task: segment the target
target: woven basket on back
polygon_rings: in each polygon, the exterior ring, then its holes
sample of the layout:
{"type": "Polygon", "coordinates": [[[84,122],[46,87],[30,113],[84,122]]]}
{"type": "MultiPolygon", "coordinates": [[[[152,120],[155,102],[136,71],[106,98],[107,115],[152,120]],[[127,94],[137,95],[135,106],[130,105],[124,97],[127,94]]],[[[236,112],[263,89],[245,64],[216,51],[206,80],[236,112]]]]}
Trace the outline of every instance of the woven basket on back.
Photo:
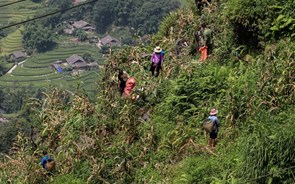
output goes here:
{"type": "Polygon", "coordinates": [[[202,122],[204,123],[202,123],[205,130],[205,131],[209,133],[213,131],[214,127],[214,123],[209,119],[207,119],[202,122]]]}
{"type": "Polygon", "coordinates": [[[55,161],[47,161],[46,166],[46,170],[49,171],[53,171],[55,168],[55,161]]]}

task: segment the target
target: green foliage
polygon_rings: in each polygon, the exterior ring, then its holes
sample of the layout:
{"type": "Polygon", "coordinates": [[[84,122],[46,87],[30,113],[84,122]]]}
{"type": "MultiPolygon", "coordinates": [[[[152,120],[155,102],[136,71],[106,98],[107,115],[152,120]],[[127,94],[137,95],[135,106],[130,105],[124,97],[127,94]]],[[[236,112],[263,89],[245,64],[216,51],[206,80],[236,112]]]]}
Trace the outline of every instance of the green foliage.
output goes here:
{"type": "Polygon", "coordinates": [[[112,5],[115,5],[114,0],[110,1],[106,1],[98,1],[95,5],[93,9],[93,14],[94,14],[93,18],[93,22],[95,22],[97,31],[100,33],[105,33],[107,26],[108,26],[112,23],[114,19],[112,9],[112,5]]]}
{"type": "Polygon", "coordinates": [[[18,131],[16,126],[18,125],[14,122],[7,122],[5,123],[0,123],[1,132],[0,135],[0,151],[1,153],[8,152],[11,145],[15,136],[17,135],[17,131],[18,131]]]}
{"type": "Polygon", "coordinates": [[[31,50],[35,50],[38,52],[44,52],[49,50],[55,47],[56,43],[55,43],[53,34],[50,29],[39,24],[34,22],[34,23],[27,24],[25,27],[25,29],[23,32],[23,44],[25,48],[31,50]]]}
{"type": "Polygon", "coordinates": [[[171,84],[172,94],[170,94],[160,108],[160,112],[164,114],[166,117],[174,119],[181,115],[187,118],[193,118],[198,112],[202,111],[207,110],[213,105],[218,106],[220,102],[215,100],[221,98],[224,94],[227,88],[226,79],[229,73],[228,68],[221,68],[217,69],[216,65],[202,66],[200,65],[192,69],[195,72],[189,73],[185,73],[179,77],[175,83],[171,84]],[[215,101],[216,104],[211,103],[215,101]],[[172,114],[167,114],[169,112],[172,114]],[[177,114],[177,116],[174,115],[177,114]]]}
{"type": "Polygon", "coordinates": [[[165,0],[155,1],[131,0],[125,1],[111,0],[103,0],[105,1],[100,1],[95,4],[93,11],[94,16],[92,21],[95,22],[97,29],[100,33],[104,33],[108,27],[113,23],[118,26],[129,26],[134,28],[138,31],[140,35],[156,32],[161,19],[169,12],[179,7],[179,3],[175,1],[169,1],[165,0]],[[154,5],[157,4],[158,6],[154,5]]]}
{"type": "Polygon", "coordinates": [[[20,89],[14,88],[6,88],[0,89],[0,108],[5,111],[3,112],[10,113],[14,113],[20,111],[24,104],[25,104],[25,100],[29,97],[34,95],[35,92],[34,89],[26,88],[25,87],[20,89]]]}
{"type": "Polygon", "coordinates": [[[275,38],[283,36],[290,36],[294,37],[294,10],[294,0],[284,0],[280,1],[272,0],[263,0],[259,1],[243,0],[231,0],[227,2],[228,10],[226,11],[227,15],[236,28],[238,32],[236,33],[242,32],[242,29],[246,29],[243,33],[250,32],[255,36],[260,36],[260,40],[266,40],[261,37],[275,38]],[[241,28],[237,27],[241,26],[241,28]]]}
{"type": "MultiPolygon", "coordinates": [[[[89,97],[78,91],[72,92],[54,88],[47,91],[42,98],[30,99],[28,106],[29,118],[39,125],[40,133],[43,142],[38,142],[38,150],[33,150],[30,141],[21,134],[17,137],[12,154],[1,162],[0,173],[1,180],[28,183],[41,183],[45,180],[37,164],[40,158],[36,154],[42,149],[46,149],[53,153],[58,164],[59,174],[52,176],[52,180],[61,183],[65,180],[74,182],[103,183],[270,183],[294,183],[293,168],[295,164],[294,151],[294,94],[294,44],[291,39],[280,39],[262,44],[259,52],[250,52],[248,45],[241,45],[235,40],[236,36],[232,22],[257,29],[252,23],[261,23],[245,15],[251,11],[250,6],[255,5],[253,11],[262,15],[253,15],[263,19],[261,24],[267,23],[264,7],[269,3],[265,1],[256,2],[231,0],[214,2],[203,11],[205,18],[201,18],[190,9],[182,9],[169,15],[160,26],[160,31],[152,40],[152,44],[147,46],[127,47],[111,52],[108,62],[98,80],[97,100],[95,104],[90,101],[89,97]],[[205,20],[214,32],[215,47],[212,56],[202,63],[197,62],[195,57],[188,56],[189,48],[185,47],[180,51],[181,57],[177,57],[173,52],[175,48],[175,41],[181,39],[190,45],[193,33],[198,27],[201,20],[205,20]],[[212,107],[219,109],[218,118],[222,121],[218,136],[216,149],[208,148],[208,135],[204,134],[200,122],[205,118],[212,107]],[[117,88],[117,68],[126,70],[129,75],[135,77],[137,83],[131,95],[141,95],[137,101],[120,97],[117,88]],[[142,53],[151,53],[154,45],[161,45],[166,52],[163,70],[158,79],[150,77],[150,57],[142,58],[142,53]],[[228,19],[229,9],[246,16],[245,20],[239,16],[228,19]],[[241,12],[242,6],[232,6],[238,2],[245,6],[245,12],[241,12]],[[32,170],[37,170],[32,175],[32,170]]],[[[252,38],[256,42],[260,42],[254,37],[261,35],[264,28],[272,25],[264,25],[252,38]]],[[[118,24],[129,17],[122,11],[122,20],[118,20],[118,24]]],[[[129,0],[125,6],[131,5],[129,0]]],[[[257,46],[251,45],[257,50],[257,46]]]]}
{"type": "Polygon", "coordinates": [[[181,162],[178,165],[171,183],[188,183],[186,184],[193,183],[199,183],[210,184],[212,181],[214,177],[219,177],[221,176],[217,176],[221,173],[222,169],[222,167],[220,167],[220,161],[216,158],[211,158],[204,156],[200,156],[198,157],[190,157],[185,159],[181,162]]]}
{"type": "Polygon", "coordinates": [[[68,174],[66,175],[57,177],[57,178],[52,181],[54,182],[48,182],[48,184],[84,184],[85,182],[85,181],[76,176],[72,174],[68,174]]]}
{"type": "Polygon", "coordinates": [[[80,41],[85,41],[87,38],[87,34],[84,30],[80,29],[74,31],[76,32],[74,33],[76,37],[77,36],[80,41]]]}
{"type": "Polygon", "coordinates": [[[292,180],[295,163],[294,153],[295,149],[294,144],[295,137],[294,128],[295,128],[293,122],[295,117],[290,111],[286,111],[275,116],[265,113],[258,113],[255,119],[251,121],[251,126],[248,127],[249,131],[245,132],[246,135],[241,138],[242,142],[241,146],[242,158],[241,175],[249,180],[250,183],[290,183],[292,180]]]}

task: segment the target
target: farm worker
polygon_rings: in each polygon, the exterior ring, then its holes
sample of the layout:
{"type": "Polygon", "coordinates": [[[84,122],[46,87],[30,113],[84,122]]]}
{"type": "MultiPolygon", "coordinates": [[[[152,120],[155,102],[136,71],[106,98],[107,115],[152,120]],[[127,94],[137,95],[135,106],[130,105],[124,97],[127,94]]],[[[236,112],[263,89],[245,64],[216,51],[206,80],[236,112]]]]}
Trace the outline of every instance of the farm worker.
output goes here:
{"type": "Polygon", "coordinates": [[[48,171],[52,171],[55,167],[55,162],[53,160],[48,154],[46,150],[43,150],[43,158],[41,159],[41,163],[40,163],[44,169],[48,171]]]}
{"type": "Polygon", "coordinates": [[[195,4],[197,9],[202,10],[202,9],[204,6],[205,5],[210,3],[212,1],[210,0],[195,0],[195,4]]]}
{"type": "Polygon", "coordinates": [[[217,115],[218,111],[215,108],[211,109],[210,114],[211,115],[207,118],[209,119],[213,122],[214,126],[213,130],[214,131],[210,132],[209,145],[211,147],[215,147],[216,143],[215,139],[217,138],[218,130],[219,125],[220,127],[220,122],[218,118],[217,119],[217,115]]]}
{"type": "Polygon", "coordinates": [[[197,52],[198,52],[200,48],[201,48],[203,43],[204,43],[203,38],[203,34],[202,30],[197,31],[194,35],[194,42],[193,49],[191,53],[194,55],[196,51],[197,52]]]}
{"type": "Polygon", "coordinates": [[[161,69],[162,69],[162,64],[164,61],[164,53],[162,49],[160,48],[162,47],[157,46],[154,50],[154,51],[151,58],[152,62],[151,65],[151,69],[150,69],[152,73],[152,76],[154,76],[154,73],[156,69],[156,73],[155,77],[158,77],[159,74],[161,69]]]}
{"type": "Polygon", "coordinates": [[[125,71],[121,70],[119,70],[118,79],[118,86],[120,94],[121,95],[122,95],[126,86],[126,81],[127,81],[129,77],[127,73],[125,71]]]}
{"type": "Polygon", "coordinates": [[[195,54],[196,56],[197,52],[199,52],[199,50],[202,46],[203,42],[204,44],[203,37],[203,33],[201,27],[198,32],[197,30],[194,34],[193,39],[193,44],[191,46],[190,54],[194,56],[195,54]]]}
{"type": "Polygon", "coordinates": [[[207,59],[208,55],[208,47],[206,46],[202,46],[199,50],[200,53],[201,51],[201,56],[200,61],[203,61],[207,59]]]}
{"type": "Polygon", "coordinates": [[[197,8],[197,9],[201,9],[203,7],[203,3],[202,0],[195,0],[195,4],[197,8]]]}
{"type": "Polygon", "coordinates": [[[212,38],[212,30],[208,28],[207,28],[205,23],[202,23],[201,26],[201,30],[203,33],[203,46],[207,46],[207,53],[209,56],[212,52],[213,47],[212,38]]]}
{"type": "Polygon", "coordinates": [[[126,82],[126,86],[124,90],[124,95],[127,97],[129,97],[131,93],[133,88],[134,88],[136,81],[133,77],[130,77],[126,82]]]}

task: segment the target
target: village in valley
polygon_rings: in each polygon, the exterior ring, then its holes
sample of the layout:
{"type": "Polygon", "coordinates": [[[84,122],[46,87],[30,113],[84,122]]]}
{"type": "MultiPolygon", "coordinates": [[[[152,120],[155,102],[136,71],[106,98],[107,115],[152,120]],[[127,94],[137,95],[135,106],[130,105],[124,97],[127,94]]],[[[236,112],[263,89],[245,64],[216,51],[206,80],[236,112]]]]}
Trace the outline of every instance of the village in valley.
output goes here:
{"type": "MultiPolygon", "coordinates": [[[[87,22],[83,20],[75,21],[64,22],[66,27],[61,34],[69,35],[73,38],[69,38],[69,41],[78,45],[80,44],[87,45],[95,45],[97,48],[98,53],[103,47],[107,48],[116,47],[120,47],[121,43],[118,39],[111,36],[107,34],[99,39],[98,36],[92,36],[95,35],[95,29],[92,25],[87,22]],[[82,30],[88,35],[83,42],[74,36],[75,31],[82,30]]],[[[73,77],[84,71],[94,70],[99,69],[99,64],[90,56],[86,56],[86,58],[77,54],[73,54],[64,59],[61,58],[55,61],[48,65],[48,67],[54,70],[59,74],[67,72],[68,73],[70,72],[73,77]]],[[[27,57],[31,57],[23,50],[21,51],[16,51],[12,53],[5,57],[9,63],[10,62],[15,63],[16,66],[23,64],[27,57]]]]}
{"type": "MultiPolygon", "coordinates": [[[[0,86],[4,87],[15,86],[34,86],[39,87],[50,84],[61,85],[65,77],[70,82],[71,86],[75,86],[75,79],[80,79],[90,86],[90,84],[94,82],[100,68],[103,68],[105,63],[105,59],[109,53],[110,48],[114,49],[121,46],[122,42],[117,38],[107,33],[102,35],[97,33],[94,25],[91,24],[84,20],[71,20],[62,22],[62,29],[54,35],[58,41],[55,49],[47,51],[43,53],[36,53],[31,51],[27,51],[21,46],[22,44],[20,40],[17,41],[19,46],[9,50],[1,50],[1,60],[6,63],[6,71],[0,74],[0,86]],[[73,79],[70,77],[76,77],[73,79]]],[[[2,44],[10,44],[9,41],[2,40],[2,44]]],[[[74,3],[79,3],[78,1],[74,3]]]]}

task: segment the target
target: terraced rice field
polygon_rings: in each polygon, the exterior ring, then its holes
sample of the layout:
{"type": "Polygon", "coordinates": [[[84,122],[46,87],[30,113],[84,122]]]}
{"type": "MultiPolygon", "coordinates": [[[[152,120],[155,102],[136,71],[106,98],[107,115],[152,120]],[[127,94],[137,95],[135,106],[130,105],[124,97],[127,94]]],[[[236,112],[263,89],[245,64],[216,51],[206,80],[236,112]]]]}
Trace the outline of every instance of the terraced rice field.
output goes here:
{"type": "MultiPolygon", "coordinates": [[[[31,17],[35,14],[37,9],[41,7],[41,4],[32,2],[31,0],[26,1],[15,4],[3,7],[0,8],[0,27],[1,27],[26,20],[31,17]]],[[[5,55],[18,50],[22,50],[23,49],[22,44],[22,38],[21,31],[22,27],[12,27],[10,30],[12,31],[7,37],[0,40],[0,46],[1,50],[0,55],[5,55]]],[[[1,0],[0,5],[3,5],[9,3],[15,2],[15,0],[1,0]]]]}
{"type": "Polygon", "coordinates": [[[3,38],[0,43],[1,43],[1,55],[9,54],[15,51],[23,50],[22,41],[21,28],[19,28],[14,31],[15,32],[10,33],[7,37],[3,38]]]}
{"type": "MultiPolygon", "coordinates": [[[[96,87],[96,83],[98,72],[98,70],[90,71],[86,71],[77,76],[73,77],[68,73],[58,74],[54,69],[50,69],[49,66],[57,60],[64,60],[73,54],[77,54],[81,56],[86,53],[91,54],[93,58],[100,58],[99,64],[103,62],[103,60],[96,47],[86,46],[69,45],[57,48],[55,50],[44,53],[36,54],[28,58],[25,63],[15,69],[11,74],[7,74],[1,77],[0,78],[0,87],[11,87],[15,88],[22,87],[26,87],[39,88],[55,86],[65,89],[75,89],[78,84],[84,89],[88,91],[93,91],[96,87]]],[[[34,16],[38,8],[41,8],[41,4],[32,2],[31,0],[28,0],[23,2],[0,8],[0,27],[23,21],[34,16]]],[[[0,40],[0,55],[6,55],[19,50],[23,50],[21,30],[24,28],[21,26],[9,28],[9,34],[4,38],[0,40]]],[[[0,0],[0,5],[15,2],[15,0],[0,0]]],[[[9,69],[14,63],[8,63],[9,69]]]]}
{"type": "Polygon", "coordinates": [[[81,87],[86,90],[94,90],[96,87],[95,83],[98,75],[98,70],[90,71],[84,71],[81,75],[74,77],[66,73],[58,74],[54,69],[50,69],[49,66],[53,63],[58,60],[64,60],[69,57],[73,54],[77,54],[81,56],[86,53],[91,54],[93,58],[102,58],[102,56],[98,53],[98,49],[96,47],[88,46],[70,46],[66,47],[58,48],[52,51],[47,52],[42,54],[37,54],[27,59],[25,63],[21,66],[19,66],[10,74],[3,75],[0,79],[0,87],[17,87],[30,86],[34,88],[38,88],[52,86],[57,86],[64,89],[72,89],[77,87],[78,83],[81,83],[81,87]]]}

